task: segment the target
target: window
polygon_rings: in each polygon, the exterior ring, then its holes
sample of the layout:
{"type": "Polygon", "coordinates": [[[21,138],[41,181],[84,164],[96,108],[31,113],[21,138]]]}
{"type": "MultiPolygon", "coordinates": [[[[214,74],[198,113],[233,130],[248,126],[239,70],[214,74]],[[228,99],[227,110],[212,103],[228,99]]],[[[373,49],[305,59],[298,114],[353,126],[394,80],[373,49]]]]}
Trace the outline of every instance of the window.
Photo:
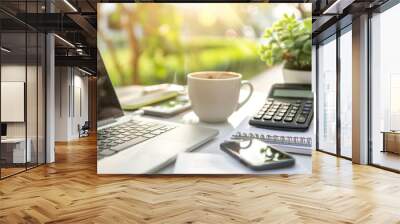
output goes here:
{"type": "Polygon", "coordinates": [[[351,25],[343,30],[340,39],[340,145],[340,155],[348,158],[352,158],[352,38],[351,25]]]}
{"type": "Polygon", "coordinates": [[[327,42],[319,45],[318,52],[318,106],[317,111],[319,120],[318,123],[318,149],[324,151],[331,153],[336,153],[336,108],[336,39],[336,35],[326,41],[327,42]]]}
{"type": "Polygon", "coordinates": [[[392,28],[397,27],[400,20],[400,5],[397,5],[379,14],[375,14],[371,19],[371,61],[371,96],[370,100],[371,108],[371,129],[370,129],[372,145],[370,156],[372,164],[381,166],[396,170],[400,170],[400,134],[390,132],[400,130],[400,103],[399,99],[400,93],[400,67],[399,58],[400,46],[398,41],[400,38],[400,34],[397,29],[392,28]]]}

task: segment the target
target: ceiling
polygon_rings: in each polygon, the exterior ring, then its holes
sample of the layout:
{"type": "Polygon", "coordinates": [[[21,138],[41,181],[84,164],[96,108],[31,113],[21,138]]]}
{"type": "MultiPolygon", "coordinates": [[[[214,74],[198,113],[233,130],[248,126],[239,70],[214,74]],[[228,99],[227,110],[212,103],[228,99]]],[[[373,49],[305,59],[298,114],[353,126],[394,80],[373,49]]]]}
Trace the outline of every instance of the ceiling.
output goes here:
{"type": "MultiPolygon", "coordinates": [[[[96,26],[97,28],[96,8],[97,0],[47,0],[47,6],[45,0],[0,0],[0,20],[1,28],[4,40],[2,45],[14,50],[6,56],[10,56],[26,55],[25,48],[25,35],[20,34],[31,31],[36,33],[51,32],[57,34],[55,42],[56,65],[62,65],[77,66],[95,73],[96,69],[96,60],[97,56],[96,47],[96,26]]],[[[27,50],[29,56],[29,52],[37,48],[28,44],[27,50]]]]}
{"type": "Polygon", "coordinates": [[[389,0],[310,0],[313,4],[313,19],[312,17],[313,25],[313,43],[317,43],[320,40],[325,38],[335,32],[338,27],[340,29],[350,24],[351,24],[352,18],[357,16],[363,13],[374,10],[388,1],[389,0]]]}

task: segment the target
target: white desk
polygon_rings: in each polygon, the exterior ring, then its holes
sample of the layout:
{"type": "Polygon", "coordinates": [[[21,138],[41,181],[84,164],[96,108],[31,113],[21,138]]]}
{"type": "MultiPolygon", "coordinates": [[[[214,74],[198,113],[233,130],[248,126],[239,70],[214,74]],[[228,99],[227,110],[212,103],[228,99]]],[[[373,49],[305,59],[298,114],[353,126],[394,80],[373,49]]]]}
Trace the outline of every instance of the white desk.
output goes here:
{"type": "MultiPolygon", "coordinates": [[[[1,141],[2,147],[7,147],[10,145],[13,145],[12,152],[13,160],[12,158],[12,163],[21,163],[30,162],[31,160],[31,145],[32,143],[30,138],[24,139],[26,138],[11,138],[5,137],[7,138],[2,138],[1,141]],[[26,149],[26,153],[25,150],[25,145],[26,141],[28,143],[26,149]]],[[[2,148],[2,151],[6,151],[2,148]]]]}
{"type": "MultiPolygon", "coordinates": [[[[219,149],[219,144],[225,140],[229,139],[230,136],[241,123],[245,119],[249,116],[253,115],[257,110],[261,108],[268,94],[259,92],[255,92],[249,101],[239,110],[234,113],[228,120],[228,122],[215,124],[200,122],[192,110],[168,119],[146,116],[149,118],[186,124],[198,125],[213,128],[219,130],[219,134],[216,138],[195,150],[193,153],[209,153],[221,155],[225,157],[239,173],[256,174],[298,174],[311,173],[312,169],[312,161],[310,156],[297,155],[293,154],[296,160],[296,164],[292,167],[288,168],[265,171],[254,171],[244,166],[224,152],[219,149]]],[[[159,171],[160,174],[174,174],[174,167],[175,163],[174,163],[159,171]]],[[[312,123],[308,133],[314,133],[313,126],[312,123]]],[[[313,145],[315,141],[313,137],[313,145]]],[[[220,173],[224,175],[228,173],[220,173]]]]}

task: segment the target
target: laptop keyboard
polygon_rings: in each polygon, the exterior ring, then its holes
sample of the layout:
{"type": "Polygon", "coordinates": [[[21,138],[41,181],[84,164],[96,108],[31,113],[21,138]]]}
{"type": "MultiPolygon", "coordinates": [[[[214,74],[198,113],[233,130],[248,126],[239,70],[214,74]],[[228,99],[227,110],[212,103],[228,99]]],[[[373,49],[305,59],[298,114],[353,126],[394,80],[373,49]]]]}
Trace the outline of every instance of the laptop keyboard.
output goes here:
{"type": "Polygon", "coordinates": [[[152,121],[132,120],[127,122],[114,126],[102,129],[98,131],[97,136],[98,155],[98,159],[113,155],[127,148],[135,145],[160,135],[171,130],[175,128],[175,126],[163,124],[152,121]]]}

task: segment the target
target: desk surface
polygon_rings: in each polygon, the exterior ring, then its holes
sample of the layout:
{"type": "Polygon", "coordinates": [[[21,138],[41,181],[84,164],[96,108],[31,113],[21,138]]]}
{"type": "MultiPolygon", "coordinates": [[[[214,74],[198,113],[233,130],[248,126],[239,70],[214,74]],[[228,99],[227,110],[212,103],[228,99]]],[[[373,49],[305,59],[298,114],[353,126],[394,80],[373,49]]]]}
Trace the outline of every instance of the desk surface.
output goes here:
{"type": "MultiPolygon", "coordinates": [[[[255,92],[249,101],[239,110],[230,116],[227,122],[223,123],[213,124],[201,122],[199,120],[193,111],[187,111],[171,118],[159,118],[151,116],[144,116],[146,117],[154,119],[185,124],[190,124],[213,128],[219,130],[219,134],[216,138],[195,150],[193,153],[208,153],[222,155],[234,166],[235,170],[242,171],[237,173],[262,174],[298,174],[311,173],[312,161],[311,156],[293,155],[296,159],[296,163],[293,167],[281,169],[277,169],[268,171],[254,171],[244,166],[224,152],[219,149],[219,144],[225,140],[229,139],[230,135],[234,133],[236,128],[247,118],[260,108],[261,108],[267,96],[267,93],[261,92],[255,92]]],[[[174,173],[175,162],[158,172],[164,174],[170,174],[174,173]]],[[[308,133],[313,132],[313,124],[312,124],[308,133]]],[[[315,142],[314,138],[312,142],[315,142]]],[[[247,93],[242,94],[246,95],[247,93]]]]}
{"type": "Polygon", "coordinates": [[[400,134],[400,131],[396,130],[397,131],[381,131],[381,133],[386,134],[400,134]]]}
{"type": "Polygon", "coordinates": [[[30,138],[24,139],[26,138],[21,138],[5,137],[7,138],[2,138],[1,141],[1,143],[18,143],[25,142],[25,140],[30,141],[30,138]]]}

